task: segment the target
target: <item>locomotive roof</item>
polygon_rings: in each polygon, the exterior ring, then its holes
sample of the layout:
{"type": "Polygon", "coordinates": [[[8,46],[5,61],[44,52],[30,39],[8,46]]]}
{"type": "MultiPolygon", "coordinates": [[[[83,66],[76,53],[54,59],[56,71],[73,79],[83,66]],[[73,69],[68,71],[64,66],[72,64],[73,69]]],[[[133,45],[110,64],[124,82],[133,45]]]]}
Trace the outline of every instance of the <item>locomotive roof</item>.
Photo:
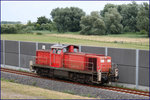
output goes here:
{"type": "Polygon", "coordinates": [[[59,44],[55,44],[50,47],[52,48],[57,48],[61,49],[69,46],[70,45],[59,44]]]}
{"type": "MultiPolygon", "coordinates": [[[[55,48],[62,49],[71,45],[63,44],[55,44],[51,46],[51,48],[55,48]]],[[[79,46],[73,45],[77,47],[79,46]]]]}

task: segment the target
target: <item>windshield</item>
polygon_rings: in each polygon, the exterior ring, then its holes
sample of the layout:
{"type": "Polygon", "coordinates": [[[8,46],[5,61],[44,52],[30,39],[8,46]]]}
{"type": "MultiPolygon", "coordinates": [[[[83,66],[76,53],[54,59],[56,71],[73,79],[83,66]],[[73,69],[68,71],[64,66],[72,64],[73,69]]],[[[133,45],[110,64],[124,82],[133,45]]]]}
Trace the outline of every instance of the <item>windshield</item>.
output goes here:
{"type": "Polygon", "coordinates": [[[53,49],[53,54],[61,54],[61,49],[53,49]]]}

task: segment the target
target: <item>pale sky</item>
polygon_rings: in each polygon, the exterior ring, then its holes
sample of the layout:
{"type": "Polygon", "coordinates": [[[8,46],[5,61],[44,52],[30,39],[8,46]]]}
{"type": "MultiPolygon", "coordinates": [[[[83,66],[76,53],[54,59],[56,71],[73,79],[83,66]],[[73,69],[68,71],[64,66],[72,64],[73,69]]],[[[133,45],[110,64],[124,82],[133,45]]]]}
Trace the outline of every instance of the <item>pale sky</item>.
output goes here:
{"type": "MultiPolygon", "coordinates": [[[[37,19],[37,17],[44,16],[48,17],[46,18],[51,18],[50,13],[52,10],[58,7],[64,7],[62,8],[69,7],[78,7],[82,9],[82,10],[86,12],[86,14],[90,14],[91,11],[99,11],[103,9],[105,5],[105,4],[109,3],[114,4],[127,4],[132,2],[130,1],[1,1],[1,20],[4,21],[20,21],[24,23],[25,23],[29,20],[32,20],[30,21],[35,22],[37,19]]],[[[136,1],[136,3],[141,4],[142,2],[146,2],[149,3],[149,1],[144,1],[140,0],[142,1],[136,1]]]]}

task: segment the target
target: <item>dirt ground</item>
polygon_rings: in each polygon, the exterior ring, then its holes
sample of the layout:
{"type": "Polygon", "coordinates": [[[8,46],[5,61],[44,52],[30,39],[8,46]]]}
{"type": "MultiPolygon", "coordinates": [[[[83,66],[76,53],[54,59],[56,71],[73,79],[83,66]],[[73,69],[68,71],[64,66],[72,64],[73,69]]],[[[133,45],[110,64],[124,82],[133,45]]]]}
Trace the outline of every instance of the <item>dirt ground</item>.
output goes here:
{"type": "Polygon", "coordinates": [[[9,82],[5,81],[1,81],[1,99],[93,99],[95,98],[84,97],[76,95],[74,95],[66,93],[60,92],[49,90],[44,89],[32,86],[25,85],[9,82]]]}

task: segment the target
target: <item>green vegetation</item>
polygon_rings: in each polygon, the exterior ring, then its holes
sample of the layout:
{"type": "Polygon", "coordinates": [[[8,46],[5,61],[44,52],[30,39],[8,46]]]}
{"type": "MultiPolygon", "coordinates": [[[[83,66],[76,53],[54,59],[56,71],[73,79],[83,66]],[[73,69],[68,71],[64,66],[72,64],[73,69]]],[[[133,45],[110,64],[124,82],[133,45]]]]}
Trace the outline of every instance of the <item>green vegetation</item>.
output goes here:
{"type": "Polygon", "coordinates": [[[140,5],[139,5],[135,2],[133,1],[132,3],[125,5],[120,5],[118,8],[118,9],[120,13],[123,18],[121,24],[122,24],[124,28],[123,31],[126,32],[136,32],[140,30],[138,30],[136,24],[137,26],[137,15],[139,11],[140,5]]]}
{"type": "MultiPolygon", "coordinates": [[[[99,23],[95,24],[95,23],[95,21],[91,21],[94,26],[94,24],[97,26],[104,25],[98,28],[104,28],[102,29],[107,32],[104,34],[119,34],[127,32],[139,32],[143,34],[149,35],[149,5],[148,3],[138,4],[134,1],[132,3],[128,4],[117,5],[111,4],[106,4],[103,10],[100,11],[101,18],[98,19],[102,19],[104,22],[104,24],[101,23],[103,22],[99,23]],[[105,27],[106,25],[106,29],[105,27]]],[[[88,23],[84,22],[86,26],[87,27],[82,27],[81,32],[83,35],[83,31],[85,35],[88,32],[96,29],[96,27],[94,27],[94,28],[89,25],[92,24],[87,21],[87,22],[88,23]]],[[[89,18],[87,15],[86,18],[83,16],[81,20],[81,21],[82,22],[85,20],[89,20],[89,18]]],[[[94,32],[94,34],[93,35],[97,33],[98,35],[99,30],[98,32],[94,32]]],[[[103,33],[101,31],[101,34],[100,35],[103,33]]]]}
{"type": "Polygon", "coordinates": [[[53,19],[53,20],[56,24],[56,27],[59,33],[60,31],[61,33],[69,31],[72,32],[76,32],[81,30],[80,25],[80,21],[82,16],[85,16],[85,12],[83,12],[83,10],[77,7],[69,7],[71,8],[65,7],[67,8],[58,8],[54,9],[51,11],[51,15],[53,19]]]}
{"type": "Polygon", "coordinates": [[[14,84],[15,80],[9,79],[9,80],[2,78],[1,77],[1,81],[12,82],[13,82],[14,84]]]}
{"type": "Polygon", "coordinates": [[[61,43],[68,44],[85,45],[92,46],[109,47],[126,48],[143,49],[149,50],[149,39],[147,38],[137,38],[139,39],[132,37],[134,38],[128,38],[129,35],[126,36],[128,37],[123,37],[123,35],[120,35],[120,37],[116,37],[115,35],[103,36],[88,36],[72,34],[45,34],[41,35],[27,34],[2,34],[1,37],[1,39],[8,40],[26,41],[43,42],[52,43],[56,43],[60,42],[61,43]]]}
{"type": "Polygon", "coordinates": [[[81,32],[80,33],[84,35],[105,35],[106,33],[106,28],[105,24],[103,20],[99,14],[99,12],[93,11],[95,12],[91,12],[91,15],[85,16],[81,18],[81,20],[80,24],[82,28],[81,32]]]}
{"type": "Polygon", "coordinates": [[[31,32],[34,34],[35,33],[48,34],[74,34],[79,35],[81,33],[79,32],[67,32],[61,33],[57,31],[53,31],[41,30],[43,31],[39,30],[35,30],[31,32]]]}
{"type": "Polygon", "coordinates": [[[137,27],[140,31],[140,32],[144,34],[148,34],[149,36],[149,5],[147,3],[143,3],[143,5],[141,5],[140,9],[137,16],[137,27]]]}
{"type": "Polygon", "coordinates": [[[70,94],[74,95],[75,93],[74,92],[69,90],[66,90],[62,92],[70,94]]]}
{"type": "Polygon", "coordinates": [[[14,25],[10,24],[2,24],[1,27],[1,33],[4,34],[10,34],[14,33],[12,34],[23,33],[31,33],[32,30],[34,30],[34,28],[35,27],[26,25],[18,24],[12,24],[14,25]]]}
{"type": "Polygon", "coordinates": [[[20,21],[14,22],[16,21],[2,21],[1,24],[21,24],[21,22],[20,21]]]}
{"type": "Polygon", "coordinates": [[[134,38],[138,38],[136,39],[141,38],[148,38],[146,34],[142,34],[141,32],[135,32],[137,33],[133,32],[125,32],[127,33],[117,34],[109,34],[105,36],[116,37],[123,37],[134,38]]]}
{"type": "Polygon", "coordinates": [[[62,34],[66,32],[77,32],[83,35],[107,35],[114,34],[131,33],[140,33],[140,34],[149,36],[149,4],[147,3],[138,4],[134,1],[128,4],[117,5],[111,4],[106,4],[102,11],[92,11],[90,15],[86,15],[84,11],[81,9],[77,7],[56,8],[50,12],[50,14],[52,19],[47,18],[44,16],[38,17],[36,22],[32,22],[30,21],[25,25],[20,24],[22,23],[14,22],[16,24],[10,24],[13,22],[2,22],[1,28],[1,32],[2,34],[21,33],[33,33],[31,32],[36,31],[45,30],[50,32],[52,31],[56,31],[62,34]]]}
{"type": "Polygon", "coordinates": [[[107,13],[106,11],[105,14],[104,21],[106,25],[106,30],[107,28],[106,33],[109,34],[121,34],[123,29],[123,25],[121,23],[122,17],[116,8],[109,8],[107,13]]]}
{"type": "Polygon", "coordinates": [[[31,84],[34,86],[36,86],[37,82],[35,81],[31,84]]]}
{"type": "MultiPolygon", "coordinates": [[[[120,85],[116,84],[112,87],[116,87],[126,89],[136,90],[140,91],[144,91],[148,92],[148,90],[147,89],[143,90],[137,89],[136,87],[132,88],[130,86],[130,88],[123,85],[120,85]]],[[[107,85],[105,86],[113,86],[111,85],[105,84],[107,85]]]]}

